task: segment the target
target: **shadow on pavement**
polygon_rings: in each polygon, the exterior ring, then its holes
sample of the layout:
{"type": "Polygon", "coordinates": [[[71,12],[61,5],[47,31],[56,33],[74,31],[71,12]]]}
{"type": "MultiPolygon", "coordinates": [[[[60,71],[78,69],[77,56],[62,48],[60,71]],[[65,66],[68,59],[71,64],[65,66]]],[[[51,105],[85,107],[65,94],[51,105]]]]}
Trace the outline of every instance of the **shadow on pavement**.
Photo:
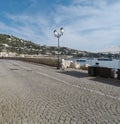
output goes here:
{"type": "Polygon", "coordinates": [[[111,78],[107,78],[99,77],[95,77],[91,79],[90,80],[100,83],[111,85],[115,86],[120,87],[120,80],[111,78]]]}
{"type": "Polygon", "coordinates": [[[95,77],[89,76],[87,72],[74,70],[67,70],[69,71],[64,70],[66,71],[61,71],[58,73],[64,74],[78,78],[87,78],[89,80],[94,81],[98,83],[106,84],[115,86],[120,87],[120,80],[111,78],[95,77]]]}
{"type": "Polygon", "coordinates": [[[64,74],[75,77],[80,78],[88,77],[88,74],[84,72],[77,71],[71,70],[73,71],[64,71],[58,72],[64,74]]]}

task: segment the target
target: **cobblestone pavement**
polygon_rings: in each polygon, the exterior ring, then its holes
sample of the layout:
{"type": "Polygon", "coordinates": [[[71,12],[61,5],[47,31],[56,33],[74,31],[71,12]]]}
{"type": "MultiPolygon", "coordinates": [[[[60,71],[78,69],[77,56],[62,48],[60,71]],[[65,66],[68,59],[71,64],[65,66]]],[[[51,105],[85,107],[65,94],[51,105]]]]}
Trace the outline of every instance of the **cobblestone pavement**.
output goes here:
{"type": "Polygon", "coordinates": [[[59,71],[53,68],[45,66],[26,63],[18,61],[8,60],[0,60],[0,124],[120,124],[120,81],[111,79],[106,79],[100,78],[90,77],[83,71],[78,71],[70,70],[67,72],[63,71],[59,71]]]}

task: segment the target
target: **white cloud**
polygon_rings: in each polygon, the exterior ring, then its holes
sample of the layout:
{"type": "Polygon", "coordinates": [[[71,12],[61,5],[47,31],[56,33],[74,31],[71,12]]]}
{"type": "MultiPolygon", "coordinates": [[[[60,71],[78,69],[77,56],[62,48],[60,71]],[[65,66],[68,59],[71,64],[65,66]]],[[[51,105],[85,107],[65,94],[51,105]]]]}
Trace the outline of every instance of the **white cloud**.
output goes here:
{"type": "Polygon", "coordinates": [[[64,35],[61,37],[60,41],[60,45],[82,50],[94,50],[101,49],[108,46],[116,44],[117,43],[115,42],[120,40],[119,33],[120,35],[120,13],[119,15],[120,9],[120,2],[114,2],[111,4],[106,0],[73,0],[72,4],[68,6],[59,5],[54,9],[57,11],[51,11],[48,15],[44,15],[40,13],[35,15],[26,14],[20,15],[15,15],[7,14],[6,17],[10,20],[11,24],[9,26],[4,23],[0,22],[1,31],[2,29],[5,33],[5,28],[8,32],[10,32],[20,37],[30,40],[35,41],[41,44],[52,45],[57,45],[56,39],[55,39],[53,35],[53,31],[55,28],[59,30],[60,26],[64,27],[65,31],[64,35]]]}
{"type": "Polygon", "coordinates": [[[73,4],[80,4],[86,6],[92,6],[90,5],[95,6],[101,6],[99,7],[106,5],[108,0],[73,0],[73,2],[72,0],[73,4]]]}
{"type": "MultiPolygon", "coordinates": [[[[75,32],[70,35],[80,34],[79,35],[76,39],[75,38],[76,42],[80,40],[82,44],[80,44],[80,48],[87,49],[96,50],[94,49],[99,49],[102,47],[109,45],[114,44],[113,42],[115,42],[120,39],[119,37],[120,31],[120,14],[118,13],[120,10],[120,2],[109,5],[106,1],[106,5],[104,2],[104,7],[97,8],[94,6],[82,6],[78,4],[76,5],[72,5],[68,7],[61,6],[60,5],[58,10],[62,10],[63,11],[58,11],[60,16],[61,16],[61,22],[65,20],[69,20],[67,24],[67,25],[69,28],[69,30],[73,30],[75,32]],[[82,36],[83,41],[81,41],[81,38],[82,36]],[[93,45],[95,46],[97,47],[93,47],[93,45]],[[85,45],[87,47],[84,47],[85,45]],[[81,47],[82,45],[83,47],[81,47]],[[78,37],[78,40],[77,39],[78,37]],[[84,40],[85,39],[87,40],[84,40]],[[86,42],[87,41],[89,42],[86,42]]],[[[79,45],[77,43],[76,46],[73,42],[74,46],[76,47],[79,45]]],[[[99,4],[102,5],[103,5],[103,1],[99,4]]],[[[73,40],[72,38],[71,40],[73,40]]]]}

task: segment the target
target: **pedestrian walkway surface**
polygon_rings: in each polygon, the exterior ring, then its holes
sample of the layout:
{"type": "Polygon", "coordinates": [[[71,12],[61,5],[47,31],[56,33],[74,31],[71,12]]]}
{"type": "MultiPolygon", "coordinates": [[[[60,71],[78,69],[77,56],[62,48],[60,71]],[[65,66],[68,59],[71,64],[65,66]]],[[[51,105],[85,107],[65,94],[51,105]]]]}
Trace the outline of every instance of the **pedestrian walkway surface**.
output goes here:
{"type": "Polygon", "coordinates": [[[89,77],[86,71],[74,70],[63,71],[61,70],[57,70],[54,68],[41,65],[37,65],[23,62],[19,61],[7,60],[0,60],[0,124],[120,124],[120,81],[113,79],[108,79],[97,77],[89,77]]]}

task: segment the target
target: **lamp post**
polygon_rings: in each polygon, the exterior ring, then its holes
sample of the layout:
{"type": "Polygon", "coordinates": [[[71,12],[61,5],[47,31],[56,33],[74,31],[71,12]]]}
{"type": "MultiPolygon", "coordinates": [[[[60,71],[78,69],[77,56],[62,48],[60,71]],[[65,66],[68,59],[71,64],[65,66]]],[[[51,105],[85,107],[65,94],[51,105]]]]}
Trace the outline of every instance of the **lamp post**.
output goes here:
{"type": "Polygon", "coordinates": [[[62,35],[63,35],[64,31],[63,27],[61,27],[59,32],[56,31],[58,30],[54,30],[54,32],[53,30],[54,36],[58,38],[58,60],[57,69],[60,69],[60,60],[59,55],[60,49],[59,40],[62,35]]]}

